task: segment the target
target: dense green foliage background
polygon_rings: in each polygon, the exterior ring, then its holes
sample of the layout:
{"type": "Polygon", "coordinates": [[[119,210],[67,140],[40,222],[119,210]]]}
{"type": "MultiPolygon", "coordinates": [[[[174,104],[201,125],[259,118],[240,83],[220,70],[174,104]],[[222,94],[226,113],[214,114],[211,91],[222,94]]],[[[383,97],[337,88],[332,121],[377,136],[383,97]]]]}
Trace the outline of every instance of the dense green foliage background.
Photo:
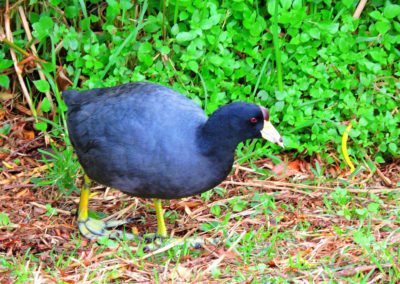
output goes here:
{"type": "MultiPolygon", "coordinates": [[[[38,43],[38,56],[49,62],[43,66],[50,85],[32,76],[27,76],[26,81],[30,85],[36,105],[44,99],[35,89],[43,91],[51,88],[57,98],[59,91],[53,79],[57,77],[56,65],[62,65],[73,82],[72,88],[92,88],[110,86],[128,82],[145,80],[164,84],[191,97],[210,113],[223,104],[239,100],[253,102],[270,107],[272,120],[283,134],[287,150],[296,152],[319,153],[329,162],[333,162],[332,154],[339,157],[341,136],[348,121],[353,120],[349,153],[358,158],[370,153],[378,163],[386,161],[400,154],[399,127],[400,25],[400,5],[380,0],[369,1],[359,20],[355,20],[352,16],[358,1],[281,0],[277,8],[274,1],[214,1],[186,0],[156,1],[132,3],[128,0],[89,1],[61,0],[38,1],[32,0],[26,6],[28,20],[33,28],[33,35],[38,43]],[[276,67],[282,65],[282,78],[276,67]],[[275,18],[275,7],[279,13],[275,18]]],[[[20,21],[15,16],[14,36],[16,45],[29,49],[20,21]]],[[[8,57],[8,47],[4,44],[0,50],[0,58],[8,57]]],[[[58,114],[65,110],[62,100],[58,99],[58,114]]],[[[43,112],[50,111],[45,98],[41,105],[43,112]]],[[[10,60],[3,60],[0,69],[11,66],[10,60]]],[[[8,87],[9,81],[2,75],[1,85],[8,87]]],[[[40,125],[41,130],[49,126],[40,125]]]]}

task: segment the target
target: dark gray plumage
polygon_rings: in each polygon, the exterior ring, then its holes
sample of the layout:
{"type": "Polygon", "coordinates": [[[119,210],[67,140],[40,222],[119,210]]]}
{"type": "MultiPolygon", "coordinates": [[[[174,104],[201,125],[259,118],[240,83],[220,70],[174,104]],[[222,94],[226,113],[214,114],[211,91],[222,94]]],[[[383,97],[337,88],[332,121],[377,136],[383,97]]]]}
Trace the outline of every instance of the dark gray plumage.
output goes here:
{"type": "Polygon", "coordinates": [[[99,183],[118,189],[132,196],[167,199],[178,198],[197,194],[212,188],[225,179],[231,169],[237,144],[247,139],[260,137],[266,110],[256,105],[245,103],[234,103],[221,107],[208,120],[201,108],[184,96],[164,86],[145,82],[140,83],[131,83],[116,87],[89,90],[81,92],[77,91],[64,91],[63,96],[68,107],[68,125],[69,135],[80,162],[88,176],[99,183]]]}

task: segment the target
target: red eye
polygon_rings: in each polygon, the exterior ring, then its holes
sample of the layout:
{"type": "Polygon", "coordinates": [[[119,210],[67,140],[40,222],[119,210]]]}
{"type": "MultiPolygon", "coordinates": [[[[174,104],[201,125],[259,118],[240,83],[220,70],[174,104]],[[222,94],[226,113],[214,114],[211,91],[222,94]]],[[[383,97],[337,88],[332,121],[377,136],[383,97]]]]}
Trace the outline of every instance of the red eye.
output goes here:
{"type": "Polygon", "coordinates": [[[254,124],[257,123],[258,119],[257,121],[257,118],[253,117],[251,119],[250,117],[250,122],[254,124]]]}

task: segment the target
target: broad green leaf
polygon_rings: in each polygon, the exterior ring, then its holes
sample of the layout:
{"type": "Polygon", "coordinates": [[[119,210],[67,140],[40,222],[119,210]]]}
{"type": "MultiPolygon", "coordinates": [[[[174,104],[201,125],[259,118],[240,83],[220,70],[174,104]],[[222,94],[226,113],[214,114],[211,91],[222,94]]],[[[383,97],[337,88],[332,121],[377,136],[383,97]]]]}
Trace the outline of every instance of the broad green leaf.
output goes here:
{"type": "Polygon", "coordinates": [[[61,0],[51,0],[49,1],[52,5],[57,6],[61,3],[61,0]]]}
{"type": "Polygon", "coordinates": [[[1,59],[0,62],[0,70],[1,70],[11,67],[13,65],[13,61],[11,60],[5,59],[1,59]]]}
{"type": "Polygon", "coordinates": [[[49,100],[48,100],[46,96],[45,98],[43,98],[41,105],[41,107],[40,105],[42,111],[47,113],[48,112],[51,110],[51,104],[49,100]]]}
{"type": "Polygon", "coordinates": [[[203,30],[207,30],[216,25],[219,23],[221,16],[220,14],[216,14],[202,21],[201,26],[201,27],[203,30]]]}
{"type": "Polygon", "coordinates": [[[149,42],[145,42],[140,45],[138,52],[138,60],[144,63],[148,66],[151,66],[153,62],[153,51],[152,46],[149,42]]]}
{"type": "Polygon", "coordinates": [[[8,77],[9,76],[4,75],[0,75],[0,86],[5,87],[3,88],[8,89],[9,87],[10,81],[8,77]]]}
{"type": "Polygon", "coordinates": [[[133,6],[133,4],[131,0],[120,0],[120,5],[121,9],[126,10],[128,10],[132,8],[133,6]]]}
{"type": "Polygon", "coordinates": [[[308,30],[309,35],[315,39],[320,39],[320,34],[321,34],[319,29],[317,28],[312,28],[308,30]]]}
{"type": "Polygon", "coordinates": [[[210,212],[214,215],[218,217],[219,215],[220,217],[221,211],[221,206],[217,205],[215,205],[211,207],[210,212]]]}
{"type": "Polygon", "coordinates": [[[399,5],[388,3],[385,7],[383,13],[384,17],[390,19],[392,19],[400,15],[400,5],[399,5]]]}
{"type": "Polygon", "coordinates": [[[0,212],[0,226],[8,226],[6,225],[10,224],[9,216],[6,213],[0,212]]]}
{"type": "Polygon", "coordinates": [[[396,144],[394,143],[390,143],[388,146],[390,150],[394,153],[396,153],[396,152],[398,148],[396,144]]]}
{"type": "Polygon", "coordinates": [[[8,135],[10,133],[11,129],[11,124],[5,124],[1,127],[0,128],[0,134],[4,135],[8,135]]]}
{"type": "Polygon", "coordinates": [[[151,53],[153,51],[152,46],[149,42],[145,42],[143,43],[142,43],[140,47],[138,52],[141,53],[151,53]]]}
{"type": "Polygon", "coordinates": [[[279,101],[275,103],[275,109],[278,113],[279,112],[283,110],[285,104],[284,101],[279,101]]]}
{"type": "Polygon", "coordinates": [[[45,131],[47,128],[47,123],[43,121],[42,121],[35,123],[35,128],[40,131],[45,131]]]}
{"type": "Polygon", "coordinates": [[[176,36],[176,40],[179,42],[185,42],[190,41],[196,38],[197,36],[195,32],[193,31],[191,32],[179,32],[176,36]]]}
{"type": "Polygon", "coordinates": [[[376,10],[371,12],[370,11],[369,16],[371,16],[373,19],[378,20],[382,19],[382,14],[378,11],[376,10]]]}
{"type": "Polygon", "coordinates": [[[37,80],[32,82],[34,83],[34,84],[39,91],[43,93],[48,92],[50,89],[50,87],[47,81],[43,80],[37,80]]]}
{"type": "Polygon", "coordinates": [[[159,51],[163,54],[165,55],[170,53],[171,49],[167,46],[162,46],[159,51]]]}
{"type": "Polygon", "coordinates": [[[54,22],[53,21],[49,16],[44,16],[40,17],[39,21],[35,23],[32,25],[34,30],[33,33],[34,36],[40,41],[44,39],[53,33],[54,22]]]}
{"type": "Polygon", "coordinates": [[[174,24],[171,29],[171,34],[175,36],[179,33],[179,26],[176,24],[174,24]]]}
{"type": "Polygon", "coordinates": [[[377,31],[382,34],[382,35],[387,33],[387,31],[389,31],[391,27],[391,25],[389,21],[387,20],[381,20],[383,21],[378,21],[375,26],[376,26],[377,31]]]}
{"type": "Polygon", "coordinates": [[[154,17],[150,16],[147,20],[145,27],[144,25],[144,30],[148,33],[154,33],[160,30],[161,27],[156,17],[154,17]]]}
{"type": "Polygon", "coordinates": [[[79,13],[79,10],[77,6],[67,6],[65,9],[65,15],[68,19],[72,19],[76,17],[78,17],[79,13]]]}
{"type": "Polygon", "coordinates": [[[368,208],[368,212],[369,211],[376,214],[377,213],[378,213],[380,206],[380,204],[373,202],[371,203],[369,203],[367,207],[368,208]]]}
{"type": "Polygon", "coordinates": [[[198,63],[195,61],[189,61],[188,64],[189,69],[192,70],[192,71],[197,73],[198,71],[198,67],[199,69],[198,63]]]}
{"type": "Polygon", "coordinates": [[[326,26],[326,27],[329,33],[333,34],[337,33],[339,28],[339,24],[337,23],[332,23],[327,25],[326,26]]]}
{"type": "Polygon", "coordinates": [[[342,2],[346,8],[348,8],[352,7],[355,3],[355,1],[353,0],[342,0],[342,2]]]}

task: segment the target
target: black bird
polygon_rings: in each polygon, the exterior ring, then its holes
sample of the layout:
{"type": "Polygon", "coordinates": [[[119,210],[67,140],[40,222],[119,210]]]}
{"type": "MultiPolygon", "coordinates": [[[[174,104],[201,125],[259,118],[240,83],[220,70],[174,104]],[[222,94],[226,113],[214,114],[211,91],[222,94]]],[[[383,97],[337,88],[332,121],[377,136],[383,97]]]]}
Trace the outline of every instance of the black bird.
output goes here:
{"type": "Polygon", "coordinates": [[[111,231],[105,230],[111,226],[119,225],[124,222],[105,222],[88,217],[89,184],[91,179],[101,184],[112,187],[132,196],[148,198],[154,198],[158,225],[158,235],[166,237],[167,233],[163,217],[160,199],[174,199],[198,194],[211,189],[224,180],[230,171],[234,160],[234,153],[238,144],[244,140],[262,137],[283,147],[282,138],[269,121],[269,113],[266,108],[253,104],[241,102],[234,102],[219,108],[208,119],[202,109],[191,100],[171,89],[157,84],[142,82],[137,82],[109,88],[102,88],[83,91],[69,90],[62,93],[68,108],[68,116],[67,121],[70,138],[79,160],[85,171],[85,185],[81,192],[78,220],[80,231],[86,237],[91,239],[101,235],[112,235],[111,231]]]}

